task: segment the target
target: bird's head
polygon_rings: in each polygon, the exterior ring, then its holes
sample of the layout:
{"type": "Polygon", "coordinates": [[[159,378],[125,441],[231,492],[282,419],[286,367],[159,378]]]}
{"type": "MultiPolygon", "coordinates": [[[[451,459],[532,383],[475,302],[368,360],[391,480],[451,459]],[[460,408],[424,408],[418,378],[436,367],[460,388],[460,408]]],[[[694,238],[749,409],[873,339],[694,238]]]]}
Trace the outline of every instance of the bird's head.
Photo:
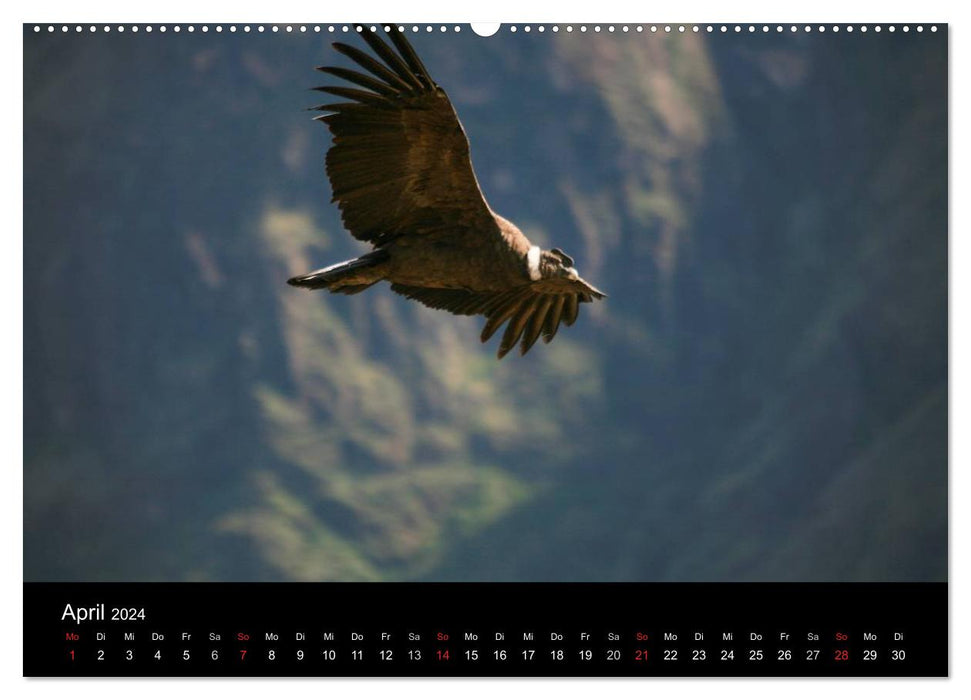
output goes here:
{"type": "Polygon", "coordinates": [[[542,250],[537,246],[532,246],[526,256],[527,269],[530,279],[534,282],[541,280],[565,280],[570,283],[576,283],[565,287],[574,289],[575,293],[579,293],[582,301],[590,301],[594,298],[600,299],[605,298],[605,294],[582,279],[574,266],[574,260],[560,249],[542,250]]]}
{"type": "Polygon", "coordinates": [[[540,271],[543,278],[564,278],[570,280],[576,280],[580,278],[574,266],[575,262],[571,257],[558,248],[547,251],[542,251],[540,261],[540,271]]]}

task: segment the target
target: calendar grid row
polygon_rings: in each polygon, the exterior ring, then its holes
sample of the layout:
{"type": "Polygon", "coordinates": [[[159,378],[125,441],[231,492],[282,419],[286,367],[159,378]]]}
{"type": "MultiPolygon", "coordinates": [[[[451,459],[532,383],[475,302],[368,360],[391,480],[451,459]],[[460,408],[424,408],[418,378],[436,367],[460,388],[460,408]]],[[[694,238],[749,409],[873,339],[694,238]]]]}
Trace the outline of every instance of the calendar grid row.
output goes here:
{"type": "Polygon", "coordinates": [[[482,635],[469,631],[455,636],[445,631],[428,634],[414,632],[338,633],[276,632],[223,634],[219,632],[95,632],[86,641],[76,632],[65,632],[65,654],[71,663],[210,665],[234,666],[283,664],[330,665],[371,663],[381,665],[441,665],[589,664],[593,663],[684,666],[701,665],[813,665],[848,666],[858,662],[871,665],[892,664],[904,667],[908,659],[907,634],[898,631],[885,633],[865,632],[855,635],[839,632],[828,635],[813,632],[797,635],[780,631],[767,640],[767,634],[703,633],[631,633],[553,632],[542,636],[530,631],[511,636],[504,632],[482,635]]]}

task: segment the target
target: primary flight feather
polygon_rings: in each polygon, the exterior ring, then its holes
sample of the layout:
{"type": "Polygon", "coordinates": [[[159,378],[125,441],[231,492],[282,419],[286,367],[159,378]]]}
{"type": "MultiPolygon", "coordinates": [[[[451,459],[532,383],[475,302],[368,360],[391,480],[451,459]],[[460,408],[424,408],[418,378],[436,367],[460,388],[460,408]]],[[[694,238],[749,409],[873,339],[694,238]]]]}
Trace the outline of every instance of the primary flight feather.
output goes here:
{"type": "Polygon", "coordinates": [[[518,342],[524,355],[541,335],[546,343],[553,339],[561,323],[570,326],[576,321],[580,305],[606,296],[578,276],[573,259],[558,249],[540,250],[512,223],[493,212],[484,199],[473,171],[466,134],[444,90],[435,83],[402,32],[390,25],[391,46],[365,26],[359,32],[375,55],[339,42],[333,47],[356,63],[363,71],[324,66],[317,69],[354,85],[314,88],[340,100],[315,107],[334,138],[326,157],[326,169],[344,225],[355,238],[373,244],[372,252],[289,280],[291,285],[353,295],[385,279],[393,291],[430,307],[462,315],[483,315],[487,319],[480,338],[484,343],[507,322],[497,355],[502,359],[518,342]]]}

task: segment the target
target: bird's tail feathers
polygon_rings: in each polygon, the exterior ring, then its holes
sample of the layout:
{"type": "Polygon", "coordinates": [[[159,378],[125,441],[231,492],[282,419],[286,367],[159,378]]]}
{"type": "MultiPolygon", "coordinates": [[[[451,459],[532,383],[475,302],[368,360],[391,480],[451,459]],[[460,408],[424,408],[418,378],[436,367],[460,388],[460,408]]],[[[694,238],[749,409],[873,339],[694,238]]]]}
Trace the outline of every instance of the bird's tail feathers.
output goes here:
{"type": "Polygon", "coordinates": [[[383,272],[380,268],[390,257],[385,250],[376,250],[361,257],[339,263],[302,275],[289,279],[288,284],[309,289],[326,289],[334,293],[357,294],[383,279],[383,272]]]}

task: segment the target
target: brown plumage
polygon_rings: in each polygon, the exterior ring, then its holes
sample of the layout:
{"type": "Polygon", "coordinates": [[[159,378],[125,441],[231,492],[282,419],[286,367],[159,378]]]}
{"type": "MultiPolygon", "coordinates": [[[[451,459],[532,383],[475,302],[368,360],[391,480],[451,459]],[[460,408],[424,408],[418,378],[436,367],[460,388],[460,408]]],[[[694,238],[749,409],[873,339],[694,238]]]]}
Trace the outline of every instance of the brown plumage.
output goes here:
{"type": "Polygon", "coordinates": [[[507,321],[498,352],[500,359],[519,342],[522,355],[541,337],[549,343],[561,324],[574,324],[580,304],[603,298],[604,294],[578,277],[571,258],[558,249],[547,251],[535,247],[515,225],[494,213],[485,201],[473,171],[466,134],[444,90],[434,82],[402,32],[392,25],[388,34],[393,47],[365,26],[359,31],[377,58],[349,45],[335,43],[333,47],[368,72],[325,66],[318,70],[352,83],[355,87],[327,86],[314,89],[338,97],[340,101],[317,106],[334,139],[326,158],[326,169],[345,227],[357,239],[371,243],[375,249],[361,257],[290,279],[292,285],[354,295],[381,280],[389,281],[393,291],[430,307],[462,315],[483,315],[487,319],[481,338],[484,343],[507,321]]]}

